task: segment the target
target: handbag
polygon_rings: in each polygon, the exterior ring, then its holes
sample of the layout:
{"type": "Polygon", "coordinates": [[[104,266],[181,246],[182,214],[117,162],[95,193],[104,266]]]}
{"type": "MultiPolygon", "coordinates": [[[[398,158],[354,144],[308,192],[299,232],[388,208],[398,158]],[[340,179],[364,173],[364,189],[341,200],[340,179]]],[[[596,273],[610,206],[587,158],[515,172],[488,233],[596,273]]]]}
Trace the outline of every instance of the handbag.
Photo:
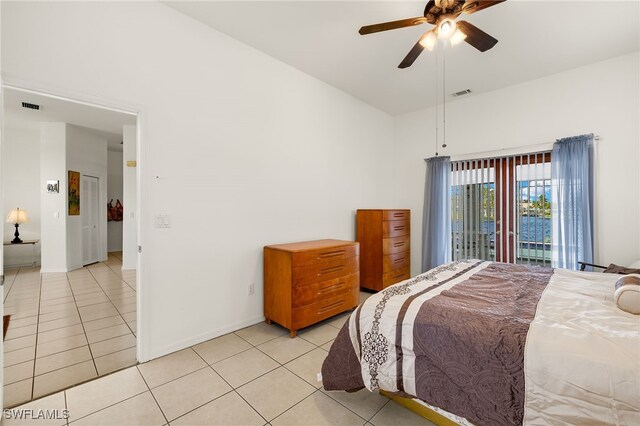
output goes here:
{"type": "Polygon", "coordinates": [[[113,211],[113,207],[112,205],[113,199],[112,199],[108,202],[107,207],[107,221],[113,221],[113,214],[112,216],[113,211]]]}
{"type": "Polygon", "coordinates": [[[122,221],[123,219],[123,206],[119,199],[118,199],[114,208],[113,208],[115,213],[116,214],[112,213],[114,222],[115,221],[122,221]]]}

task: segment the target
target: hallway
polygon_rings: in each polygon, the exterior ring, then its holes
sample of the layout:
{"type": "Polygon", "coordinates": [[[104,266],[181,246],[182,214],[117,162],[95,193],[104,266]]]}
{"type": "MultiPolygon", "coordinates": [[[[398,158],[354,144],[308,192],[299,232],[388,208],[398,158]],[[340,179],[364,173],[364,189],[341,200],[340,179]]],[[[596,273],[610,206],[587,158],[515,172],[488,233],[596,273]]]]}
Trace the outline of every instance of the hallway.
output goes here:
{"type": "Polygon", "coordinates": [[[44,396],[108,373],[136,364],[136,270],[121,271],[122,257],[120,252],[109,253],[108,260],[66,273],[54,273],[40,274],[39,268],[26,267],[5,270],[4,315],[11,315],[8,329],[4,342],[4,406],[10,407],[44,396]]]}

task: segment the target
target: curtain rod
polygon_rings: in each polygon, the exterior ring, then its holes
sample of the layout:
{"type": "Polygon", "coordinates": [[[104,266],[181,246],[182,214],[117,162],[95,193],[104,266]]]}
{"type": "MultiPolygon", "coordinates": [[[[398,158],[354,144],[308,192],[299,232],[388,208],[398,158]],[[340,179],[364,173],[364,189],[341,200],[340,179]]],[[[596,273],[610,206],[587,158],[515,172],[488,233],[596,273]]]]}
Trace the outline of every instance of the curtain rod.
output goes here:
{"type": "MultiPolygon", "coordinates": [[[[467,154],[451,155],[451,161],[456,161],[489,158],[538,152],[551,151],[555,142],[548,143],[544,143],[540,144],[509,148],[502,148],[490,151],[477,152],[467,154]]],[[[600,135],[594,135],[594,140],[599,141],[602,139],[600,135]]]]}

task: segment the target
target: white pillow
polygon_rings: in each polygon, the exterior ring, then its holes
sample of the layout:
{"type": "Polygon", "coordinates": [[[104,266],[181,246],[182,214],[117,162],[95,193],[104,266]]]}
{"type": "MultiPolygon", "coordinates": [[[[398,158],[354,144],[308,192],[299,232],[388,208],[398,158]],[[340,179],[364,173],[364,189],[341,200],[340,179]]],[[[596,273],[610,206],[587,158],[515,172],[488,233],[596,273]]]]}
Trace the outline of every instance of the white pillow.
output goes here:
{"type": "Polygon", "coordinates": [[[636,315],[640,315],[640,275],[632,274],[621,277],[616,283],[615,286],[614,298],[615,302],[619,308],[625,311],[636,315]]]}
{"type": "Polygon", "coordinates": [[[629,268],[640,269],[640,259],[638,260],[637,260],[630,265],[629,268]]]}

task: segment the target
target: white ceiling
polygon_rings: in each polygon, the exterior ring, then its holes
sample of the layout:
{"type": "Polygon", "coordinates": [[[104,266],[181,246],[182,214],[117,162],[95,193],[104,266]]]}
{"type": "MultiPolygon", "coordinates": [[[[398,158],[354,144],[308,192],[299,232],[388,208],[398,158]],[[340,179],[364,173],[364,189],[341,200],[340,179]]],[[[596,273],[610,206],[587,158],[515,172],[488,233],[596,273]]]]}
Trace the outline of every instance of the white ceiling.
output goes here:
{"type": "MultiPolygon", "coordinates": [[[[426,2],[384,1],[170,1],[165,4],[338,88],[382,110],[395,115],[435,105],[435,63],[433,54],[425,51],[410,68],[401,70],[396,67],[421,35],[430,28],[429,24],[360,37],[357,30],[363,25],[420,16],[426,2]]],[[[486,92],[632,52],[640,50],[640,1],[526,1],[510,0],[463,18],[500,40],[492,50],[481,53],[464,42],[446,52],[447,79],[446,92],[450,93],[469,88],[475,93],[486,92]]]]}
{"type": "Polygon", "coordinates": [[[105,135],[108,142],[108,149],[114,151],[122,151],[122,125],[136,125],[136,116],[132,115],[42,95],[6,88],[4,92],[4,126],[18,128],[39,129],[39,123],[46,122],[63,122],[87,128],[105,135]],[[40,110],[27,109],[22,107],[22,102],[40,105],[40,110]]]}

